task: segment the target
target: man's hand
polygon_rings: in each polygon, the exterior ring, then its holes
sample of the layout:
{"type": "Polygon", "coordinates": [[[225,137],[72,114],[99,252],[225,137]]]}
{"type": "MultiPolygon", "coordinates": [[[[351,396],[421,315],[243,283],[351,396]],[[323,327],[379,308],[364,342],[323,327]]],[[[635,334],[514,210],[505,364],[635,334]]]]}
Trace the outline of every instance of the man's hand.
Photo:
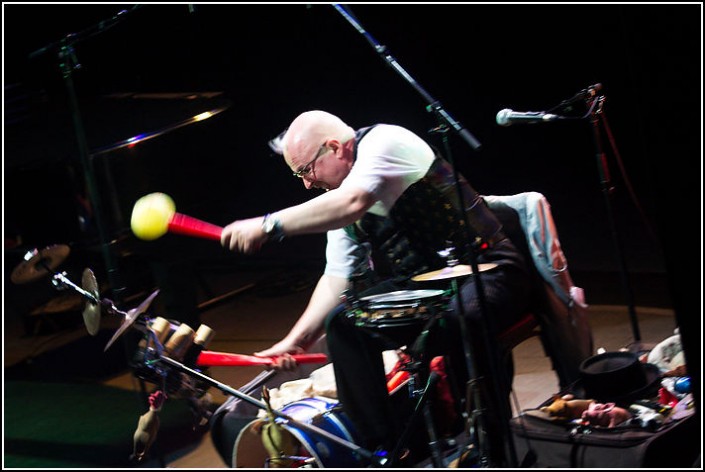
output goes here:
{"type": "Polygon", "coordinates": [[[302,354],[306,351],[301,347],[290,341],[286,340],[282,340],[271,347],[265,350],[259,352],[255,352],[254,355],[258,357],[268,357],[272,358],[273,362],[272,366],[269,368],[284,371],[293,371],[298,365],[295,359],[290,354],[302,354]]]}
{"type": "Polygon", "coordinates": [[[221,245],[226,248],[243,253],[250,254],[258,251],[267,239],[267,235],[263,232],[262,227],[263,217],[256,217],[244,220],[238,220],[228,225],[222,230],[221,239],[221,245]]]}

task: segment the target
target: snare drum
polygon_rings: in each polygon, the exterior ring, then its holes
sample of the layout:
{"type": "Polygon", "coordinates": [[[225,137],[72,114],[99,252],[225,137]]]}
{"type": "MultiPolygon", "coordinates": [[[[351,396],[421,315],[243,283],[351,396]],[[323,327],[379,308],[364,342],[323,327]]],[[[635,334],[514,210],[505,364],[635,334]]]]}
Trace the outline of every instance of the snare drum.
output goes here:
{"type": "Polygon", "coordinates": [[[356,325],[371,328],[381,328],[402,327],[419,324],[429,319],[443,309],[446,302],[445,291],[441,290],[402,290],[360,298],[361,308],[355,311],[356,325]]]}
{"type": "MultiPolygon", "coordinates": [[[[288,462],[291,468],[307,467],[328,468],[360,468],[363,463],[358,455],[350,449],[324,436],[300,427],[295,424],[278,419],[285,430],[292,434],[301,447],[288,462]]],[[[280,412],[300,423],[310,424],[352,443],[357,440],[355,430],[335,400],[319,397],[312,397],[286,404],[280,412]]],[[[235,468],[267,468],[269,456],[262,442],[261,429],[266,420],[257,419],[246,426],[239,434],[234,446],[232,462],[235,468]]]]}

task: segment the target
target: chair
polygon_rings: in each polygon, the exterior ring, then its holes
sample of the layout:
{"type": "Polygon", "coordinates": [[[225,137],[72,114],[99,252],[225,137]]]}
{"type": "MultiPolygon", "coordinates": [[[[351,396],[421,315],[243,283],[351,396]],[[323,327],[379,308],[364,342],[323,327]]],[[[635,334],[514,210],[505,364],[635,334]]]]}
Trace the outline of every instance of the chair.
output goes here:
{"type": "Polygon", "coordinates": [[[556,372],[561,389],[565,389],[579,378],[579,367],[581,362],[593,354],[593,340],[587,317],[587,307],[582,289],[574,285],[568,270],[568,264],[561,247],[549,204],[545,196],[537,192],[526,192],[508,196],[485,196],[485,201],[503,225],[503,230],[526,258],[533,273],[532,278],[534,296],[531,307],[522,319],[500,335],[501,351],[508,357],[516,346],[534,336],[540,336],[544,351],[551,360],[553,368],[556,372]]]}

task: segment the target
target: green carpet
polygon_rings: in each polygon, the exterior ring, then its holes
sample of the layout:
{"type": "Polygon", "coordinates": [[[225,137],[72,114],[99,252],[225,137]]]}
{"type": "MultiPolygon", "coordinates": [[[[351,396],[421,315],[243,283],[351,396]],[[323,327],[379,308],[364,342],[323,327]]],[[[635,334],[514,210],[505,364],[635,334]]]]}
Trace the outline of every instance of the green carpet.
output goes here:
{"type": "MultiPolygon", "coordinates": [[[[47,353],[26,363],[6,368],[4,372],[4,466],[10,468],[109,468],[140,467],[128,460],[133,451],[132,437],[141,415],[147,411],[147,405],[140,392],[101,385],[101,378],[113,369],[125,368],[120,362],[110,361],[102,351],[104,339],[99,341],[100,349],[93,351],[94,338],[85,338],[73,344],[47,353]],[[74,352],[82,352],[82,357],[70,356],[74,352]]],[[[204,430],[194,430],[191,410],[184,399],[168,399],[159,414],[161,424],[156,440],[150,449],[148,459],[152,461],[166,454],[183,448],[200,440],[204,434],[204,430]]]]}

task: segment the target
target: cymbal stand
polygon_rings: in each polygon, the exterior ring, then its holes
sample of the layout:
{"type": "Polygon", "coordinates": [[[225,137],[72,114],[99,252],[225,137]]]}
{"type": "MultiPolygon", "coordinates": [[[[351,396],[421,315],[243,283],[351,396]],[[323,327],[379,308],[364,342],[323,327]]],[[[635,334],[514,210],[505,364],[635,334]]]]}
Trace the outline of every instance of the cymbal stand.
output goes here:
{"type": "Polygon", "coordinates": [[[107,309],[108,313],[115,314],[126,315],[128,314],[116,308],[112,301],[108,299],[101,299],[96,297],[91,293],[78,286],[67,277],[66,272],[56,273],[52,277],[52,284],[59,290],[63,290],[69,288],[75,291],[79,294],[87,299],[91,303],[95,305],[99,304],[107,309]]]}
{"type": "MultiPolygon", "coordinates": [[[[457,192],[462,207],[458,209],[461,218],[465,223],[466,232],[469,226],[464,208],[464,200],[459,180],[459,176],[451,154],[446,135],[447,131],[451,129],[470,145],[473,150],[478,151],[481,147],[480,142],[445,110],[439,101],[435,99],[414,80],[411,76],[396,60],[389,52],[387,47],[378,43],[361,25],[351,12],[339,4],[332,4],[336,9],[370,44],[386,63],[396,71],[421,95],[428,104],[426,110],[433,113],[441,124],[433,130],[442,133],[448,160],[453,168],[457,192]]],[[[475,279],[481,316],[480,316],[486,353],[489,358],[490,372],[498,373],[499,357],[496,347],[491,344],[487,324],[491,322],[487,307],[484,288],[481,279],[475,252],[479,249],[479,244],[467,250],[475,279]]],[[[474,382],[478,381],[472,350],[467,333],[464,318],[464,309],[459,289],[456,291],[459,313],[460,327],[464,345],[466,367],[470,381],[469,386],[474,382]]],[[[503,438],[507,441],[509,466],[517,464],[516,454],[511,433],[509,429],[509,420],[504,412],[499,412],[503,438]]],[[[470,415],[481,421],[484,402],[481,397],[479,389],[475,388],[469,388],[473,395],[474,399],[473,403],[477,409],[470,415]]],[[[503,391],[499,387],[499,375],[491,375],[489,381],[493,383],[497,392],[503,391]]],[[[481,443],[479,447],[484,463],[488,458],[486,447],[481,443]]],[[[477,438],[470,437],[469,442],[475,442],[477,438]]],[[[500,464],[488,464],[496,466],[500,464]]]]}
{"type": "MultiPolygon", "coordinates": [[[[103,21],[78,33],[71,33],[59,40],[51,43],[31,53],[28,58],[33,59],[49,52],[56,54],[65,85],[82,167],[97,229],[103,256],[105,260],[108,279],[115,298],[121,300],[123,289],[114,255],[108,243],[108,236],[104,221],[102,204],[95,178],[94,164],[91,158],[73,79],[73,71],[83,68],[76,57],[75,45],[83,40],[103,32],[124,19],[129,10],[122,10],[109,20],[103,21]]],[[[133,11],[140,6],[136,5],[129,11],[133,11]]]]}
{"type": "MultiPolygon", "coordinates": [[[[58,290],[62,290],[67,288],[71,288],[82,296],[86,298],[91,303],[95,305],[99,304],[102,302],[91,293],[78,286],[66,277],[66,272],[57,273],[52,276],[52,283],[58,290]]],[[[49,270],[48,267],[45,269],[49,270]]]]}
{"type": "MultiPolygon", "coordinates": [[[[145,311],[158,292],[157,290],[151,295],[136,308],[126,312],[117,308],[112,300],[98,297],[74,283],[66,277],[66,272],[57,273],[52,276],[52,284],[59,290],[63,290],[68,288],[72,289],[85,298],[94,305],[99,305],[106,310],[109,314],[113,314],[122,316],[126,323],[132,324],[138,319],[139,315],[145,311]]],[[[111,345],[113,340],[105,348],[107,349],[111,345]]]]}

